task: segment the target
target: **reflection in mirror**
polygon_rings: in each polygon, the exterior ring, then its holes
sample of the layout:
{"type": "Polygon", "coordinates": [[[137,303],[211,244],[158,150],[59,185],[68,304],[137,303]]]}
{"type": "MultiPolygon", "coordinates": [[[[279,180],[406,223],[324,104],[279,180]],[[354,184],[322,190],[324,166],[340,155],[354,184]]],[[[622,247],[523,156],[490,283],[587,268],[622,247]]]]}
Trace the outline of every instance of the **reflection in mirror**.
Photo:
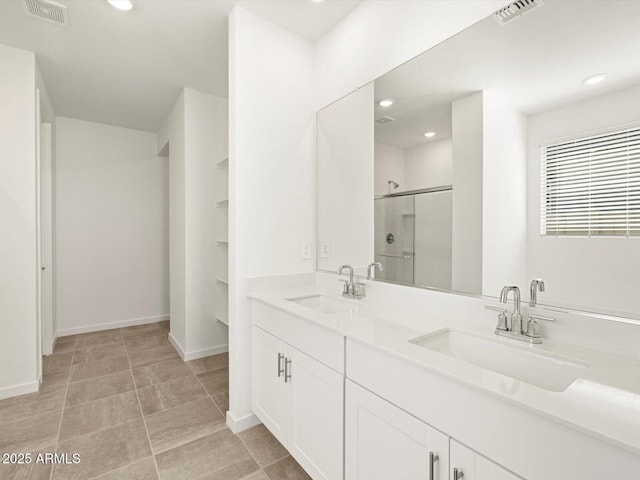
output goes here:
{"type": "Polygon", "coordinates": [[[640,319],[637,289],[640,282],[640,64],[635,61],[640,40],[640,1],[593,1],[550,2],[504,24],[487,18],[318,113],[318,269],[334,271],[340,263],[352,263],[362,273],[368,262],[379,261],[385,269],[376,278],[406,284],[495,297],[504,285],[519,285],[524,300],[529,301],[531,280],[544,279],[546,289],[537,291],[538,303],[640,319]]]}

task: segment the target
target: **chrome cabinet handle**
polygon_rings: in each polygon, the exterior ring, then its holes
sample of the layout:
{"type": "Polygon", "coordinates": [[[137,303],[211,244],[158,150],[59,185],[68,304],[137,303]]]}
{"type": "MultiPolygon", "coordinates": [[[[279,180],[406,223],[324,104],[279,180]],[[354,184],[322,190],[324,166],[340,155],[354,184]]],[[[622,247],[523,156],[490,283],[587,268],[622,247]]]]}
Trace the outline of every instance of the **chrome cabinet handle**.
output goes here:
{"type": "Polygon", "coordinates": [[[439,456],[433,452],[429,452],[429,480],[435,480],[434,471],[435,462],[439,461],[439,456]]]}
{"type": "Polygon", "coordinates": [[[285,368],[284,373],[285,375],[284,380],[285,378],[285,383],[288,383],[291,379],[292,378],[291,373],[290,366],[291,368],[291,360],[286,358],[285,359],[285,368]]]}
{"type": "Polygon", "coordinates": [[[459,469],[455,468],[453,470],[453,479],[455,480],[459,480],[463,478],[464,476],[462,470],[457,470],[459,469]]]}
{"type": "Polygon", "coordinates": [[[278,354],[278,377],[281,377],[282,373],[284,373],[284,369],[282,367],[282,360],[285,358],[283,354],[279,353],[278,354]]]}

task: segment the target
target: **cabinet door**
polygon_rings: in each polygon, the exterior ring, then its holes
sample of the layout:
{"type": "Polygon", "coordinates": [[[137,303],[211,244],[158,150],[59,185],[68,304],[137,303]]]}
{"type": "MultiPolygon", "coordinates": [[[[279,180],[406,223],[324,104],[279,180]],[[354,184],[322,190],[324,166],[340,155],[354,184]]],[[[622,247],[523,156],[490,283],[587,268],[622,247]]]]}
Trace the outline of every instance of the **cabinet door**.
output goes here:
{"type": "MultiPolygon", "coordinates": [[[[253,349],[252,353],[253,373],[253,411],[264,424],[281,443],[285,443],[285,436],[288,410],[284,386],[284,373],[278,374],[279,355],[285,355],[285,345],[281,341],[257,327],[253,327],[253,349]]],[[[284,356],[280,363],[284,369],[284,356]]]]}
{"type": "Polygon", "coordinates": [[[431,480],[431,453],[434,457],[433,466],[433,480],[446,480],[448,475],[448,448],[449,438],[390,403],[352,382],[347,379],[346,388],[345,421],[346,442],[345,449],[345,477],[350,480],[431,480]]]}
{"type": "Polygon", "coordinates": [[[483,456],[454,440],[451,440],[450,449],[450,463],[451,467],[450,480],[454,480],[454,467],[464,475],[459,479],[464,480],[522,480],[520,477],[494,463],[483,456]]]}
{"type": "Polygon", "coordinates": [[[343,390],[344,380],[343,375],[338,373],[294,348],[290,347],[287,356],[291,361],[287,369],[290,376],[287,380],[286,388],[288,392],[290,409],[288,441],[286,445],[292,455],[310,475],[315,480],[338,480],[343,478],[343,390]]]}

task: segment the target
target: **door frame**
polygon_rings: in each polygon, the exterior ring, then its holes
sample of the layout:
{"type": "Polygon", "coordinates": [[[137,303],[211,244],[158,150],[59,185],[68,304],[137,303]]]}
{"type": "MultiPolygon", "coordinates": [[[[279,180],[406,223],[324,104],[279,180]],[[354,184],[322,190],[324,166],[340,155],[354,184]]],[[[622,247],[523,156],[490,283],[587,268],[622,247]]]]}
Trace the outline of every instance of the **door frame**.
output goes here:
{"type": "Polygon", "coordinates": [[[36,175],[37,261],[37,332],[38,378],[42,378],[42,355],[48,355],[52,353],[55,340],[53,328],[54,305],[53,246],[53,130],[53,113],[49,111],[39,89],[36,89],[36,175]]]}

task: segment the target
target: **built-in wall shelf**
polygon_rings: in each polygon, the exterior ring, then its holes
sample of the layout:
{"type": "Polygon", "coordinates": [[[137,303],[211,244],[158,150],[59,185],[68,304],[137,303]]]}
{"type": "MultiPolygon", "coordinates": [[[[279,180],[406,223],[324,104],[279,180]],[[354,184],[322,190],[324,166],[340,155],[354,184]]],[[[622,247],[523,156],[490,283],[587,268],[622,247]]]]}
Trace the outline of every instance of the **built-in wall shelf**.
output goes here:
{"type": "Polygon", "coordinates": [[[229,218],[229,190],[228,185],[229,181],[228,177],[229,173],[229,156],[228,152],[220,152],[220,155],[225,155],[225,157],[216,161],[214,172],[216,180],[215,185],[221,189],[214,193],[216,199],[216,207],[221,209],[212,219],[215,227],[214,238],[217,246],[215,254],[216,264],[216,270],[213,274],[216,278],[216,282],[219,286],[215,286],[216,307],[215,322],[219,322],[229,327],[229,251],[229,230],[228,226],[229,218]]]}

